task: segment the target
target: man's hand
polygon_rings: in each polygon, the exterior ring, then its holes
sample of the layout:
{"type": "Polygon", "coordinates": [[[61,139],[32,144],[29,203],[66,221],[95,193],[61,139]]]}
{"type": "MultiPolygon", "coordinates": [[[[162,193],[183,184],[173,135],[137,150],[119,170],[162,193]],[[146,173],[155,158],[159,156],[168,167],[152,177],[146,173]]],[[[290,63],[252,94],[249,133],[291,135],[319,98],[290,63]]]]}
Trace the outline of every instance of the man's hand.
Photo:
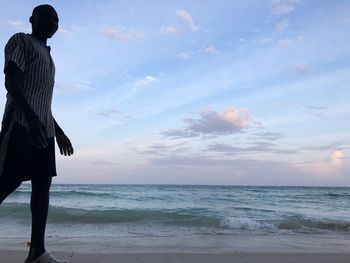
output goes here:
{"type": "Polygon", "coordinates": [[[67,156],[73,155],[74,151],[71,143],[69,139],[65,134],[61,134],[61,135],[56,136],[56,139],[58,146],[60,150],[61,155],[63,155],[67,156]]]}
{"type": "Polygon", "coordinates": [[[47,141],[45,137],[45,129],[42,123],[37,118],[33,118],[35,119],[30,120],[28,124],[28,130],[29,142],[35,147],[41,149],[46,148],[48,145],[47,141]]]}

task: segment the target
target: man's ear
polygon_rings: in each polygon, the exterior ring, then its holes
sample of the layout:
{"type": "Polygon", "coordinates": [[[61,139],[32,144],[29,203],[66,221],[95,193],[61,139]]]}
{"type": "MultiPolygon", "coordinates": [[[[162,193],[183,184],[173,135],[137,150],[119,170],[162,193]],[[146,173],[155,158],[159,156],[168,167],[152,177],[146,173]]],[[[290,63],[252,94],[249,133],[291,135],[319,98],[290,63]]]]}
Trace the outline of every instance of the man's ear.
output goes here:
{"type": "Polygon", "coordinates": [[[33,23],[33,19],[32,15],[29,19],[29,22],[32,23],[33,23]]]}

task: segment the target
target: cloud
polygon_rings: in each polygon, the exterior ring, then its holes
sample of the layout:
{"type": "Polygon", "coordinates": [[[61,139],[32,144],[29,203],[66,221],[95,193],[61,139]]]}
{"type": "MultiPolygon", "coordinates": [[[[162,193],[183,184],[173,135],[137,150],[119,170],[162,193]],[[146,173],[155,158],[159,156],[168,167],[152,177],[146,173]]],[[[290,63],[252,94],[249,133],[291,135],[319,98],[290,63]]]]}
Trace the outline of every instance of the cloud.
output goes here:
{"type": "Polygon", "coordinates": [[[150,160],[152,164],[167,167],[181,166],[204,167],[208,167],[212,166],[213,167],[222,166],[231,167],[235,167],[235,168],[253,164],[258,165],[266,162],[263,161],[258,161],[239,159],[224,159],[220,158],[220,159],[213,158],[206,156],[199,156],[201,155],[194,156],[174,155],[176,156],[171,156],[163,158],[155,158],[150,160]]]}
{"type": "Polygon", "coordinates": [[[195,24],[192,17],[188,12],[189,11],[183,10],[178,10],[177,12],[176,10],[176,15],[182,19],[185,23],[187,27],[190,31],[197,31],[199,27],[195,25],[195,24]]]}
{"type": "Polygon", "coordinates": [[[291,5],[287,4],[282,4],[284,5],[279,5],[275,7],[272,11],[272,14],[276,15],[280,15],[287,14],[295,10],[295,7],[291,5]]]}
{"type": "Polygon", "coordinates": [[[327,113],[328,108],[324,106],[307,106],[305,110],[306,113],[313,116],[320,118],[324,117],[327,113]]]}
{"type": "Polygon", "coordinates": [[[177,138],[185,138],[194,137],[202,135],[216,136],[221,135],[225,135],[242,132],[247,125],[250,119],[250,115],[246,109],[238,108],[229,108],[220,113],[210,109],[204,110],[200,112],[200,118],[196,119],[190,118],[185,118],[184,121],[186,125],[184,129],[172,129],[162,132],[161,134],[168,137],[177,138]]]}
{"type": "Polygon", "coordinates": [[[341,173],[343,169],[343,164],[345,159],[344,154],[342,150],[333,150],[330,156],[329,156],[327,160],[321,161],[314,161],[310,162],[296,163],[295,166],[296,167],[304,171],[312,173],[316,175],[325,175],[335,177],[341,174],[341,173]]]}
{"type": "Polygon", "coordinates": [[[209,145],[207,150],[211,152],[218,152],[227,154],[232,155],[244,154],[261,153],[267,153],[288,154],[295,154],[297,151],[293,149],[280,149],[276,148],[277,144],[269,142],[255,142],[254,144],[245,146],[234,146],[226,144],[221,144],[223,143],[209,145]]]}
{"type": "Polygon", "coordinates": [[[165,35],[179,35],[187,31],[195,32],[200,28],[195,24],[193,19],[189,12],[185,10],[179,10],[177,11],[176,12],[176,16],[181,19],[181,25],[172,25],[164,27],[159,32],[165,35]]]}
{"type": "Polygon", "coordinates": [[[272,140],[274,141],[280,139],[284,137],[284,135],[280,133],[272,132],[261,132],[259,133],[254,133],[253,135],[261,139],[272,140]]]}
{"type": "Polygon", "coordinates": [[[68,35],[71,33],[69,31],[61,27],[60,26],[57,32],[62,34],[64,35],[68,35]]]}
{"type": "Polygon", "coordinates": [[[129,30],[123,27],[119,26],[113,26],[115,27],[107,26],[102,26],[99,30],[102,34],[109,38],[116,40],[119,42],[125,43],[136,42],[136,41],[145,37],[145,33],[140,31],[129,30]]]}
{"type": "Polygon", "coordinates": [[[335,142],[333,143],[332,143],[325,145],[309,146],[301,148],[301,150],[306,151],[333,151],[335,149],[348,149],[348,147],[346,146],[339,146],[343,143],[341,142],[335,142]]]}
{"type": "Polygon", "coordinates": [[[275,15],[279,16],[288,14],[294,11],[295,9],[295,5],[300,1],[298,0],[272,0],[273,8],[271,11],[272,14],[275,15]]]}
{"type": "Polygon", "coordinates": [[[143,89],[149,88],[160,83],[160,79],[156,77],[149,75],[139,79],[133,80],[129,83],[131,83],[131,85],[130,89],[127,95],[125,95],[125,97],[129,97],[142,90],[143,89]]]}
{"type": "Polygon", "coordinates": [[[277,41],[278,44],[283,45],[289,45],[293,44],[293,40],[291,39],[281,39],[277,41]]]}
{"type": "Polygon", "coordinates": [[[119,111],[114,109],[108,109],[110,110],[105,110],[98,113],[101,116],[116,120],[123,122],[128,121],[133,119],[134,118],[130,116],[122,113],[122,112],[119,111]]]}
{"type": "Polygon", "coordinates": [[[153,76],[149,75],[150,76],[145,76],[144,78],[136,80],[134,84],[136,88],[142,88],[149,87],[150,85],[159,83],[160,81],[159,79],[153,76]]]}
{"type": "Polygon", "coordinates": [[[201,51],[205,53],[212,54],[214,54],[218,52],[218,50],[213,46],[211,45],[207,47],[202,49],[201,51]]]}
{"type": "Polygon", "coordinates": [[[25,25],[26,26],[24,22],[20,20],[7,20],[6,23],[10,26],[15,28],[19,30],[21,30],[25,29],[25,25]]]}
{"type": "Polygon", "coordinates": [[[121,165],[121,163],[114,162],[110,161],[107,161],[103,159],[98,158],[94,160],[92,160],[88,161],[93,164],[104,165],[121,165]]]}
{"type": "Polygon", "coordinates": [[[300,75],[304,75],[308,73],[309,73],[309,69],[307,68],[305,64],[298,63],[300,64],[293,64],[291,67],[292,72],[297,74],[300,75]]]}
{"type": "Polygon", "coordinates": [[[331,164],[336,167],[341,167],[343,165],[344,155],[342,150],[337,150],[333,151],[333,152],[331,156],[331,164]]]}
{"type": "Polygon", "coordinates": [[[108,161],[101,158],[98,158],[94,159],[76,159],[70,160],[64,159],[66,160],[60,160],[60,162],[68,163],[73,165],[82,166],[86,165],[88,163],[95,165],[103,165],[101,166],[110,165],[121,165],[121,163],[114,162],[112,161],[108,161]]]}
{"type": "Polygon", "coordinates": [[[271,43],[276,43],[280,45],[285,45],[285,46],[294,44],[295,43],[301,43],[303,40],[303,36],[300,36],[300,35],[293,38],[283,38],[276,41],[274,39],[267,37],[260,39],[260,43],[264,45],[271,43]]]}
{"type": "Polygon", "coordinates": [[[87,81],[81,81],[83,82],[67,85],[61,85],[59,84],[55,86],[55,89],[60,92],[76,92],[89,91],[94,89],[91,84],[91,82],[87,81]]]}
{"type": "Polygon", "coordinates": [[[199,136],[199,134],[198,133],[183,129],[171,129],[164,131],[160,133],[161,135],[172,138],[177,139],[186,138],[190,138],[199,136]]]}
{"type": "Polygon", "coordinates": [[[277,44],[282,45],[287,45],[298,44],[302,43],[304,39],[303,35],[299,35],[295,36],[291,38],[283,38],[276,41],[277,44]]]}
{"type": "Polygon", "coordinates": [[[167,35],[180,35],[183,31],[183,29],[181,27],[177,26],[169,26],[165,27],[161,29],[161,33],[167,35]]]}
{"type": "Polygon", "coordinates": [[[289,20],[287,19],[283,19],[285,20],[281,20],[280,23],[279,21],[275,27],[275,31],[281,34],[283,34],[289,26],[289,20]]]}
{"type": "Polygon", "coordinates": [[[191,58],[191,55],[186,52],[181,52],[177,54],[177,57],[181,59],[186,60],[191,58]]]}
{"type": "Polygon", "coordinates": [[[150,155],[163,156],[171,156],[175,155],[179,153],[185,153],[183,152],[189,149],[185,147],[183,147],[184,143],[183,142],[181,143],[173,144],[155,143],[148,146],[147,146],[145,150],[137,151],[137,153],[150,155]]]}
{"type": "Polygon", "coordinates": [[[260,41],[260,43],[264,45],[272,42],[273,40],[271,38],[265,37],[266,38],[262,38],[260,41]]]}
{"type": "Polygon", "coordinates": [[[220,113],[210,109],[202,111],[200,114],[201,119],[194,119],[188,118],[184,120],[187,125],[187,129],[191,131],[206,134],[228,134],[232,133],[241,132],[246,126],[250,118],[248,111],[246,109],[236,108],[230,108],[220,113]]]}

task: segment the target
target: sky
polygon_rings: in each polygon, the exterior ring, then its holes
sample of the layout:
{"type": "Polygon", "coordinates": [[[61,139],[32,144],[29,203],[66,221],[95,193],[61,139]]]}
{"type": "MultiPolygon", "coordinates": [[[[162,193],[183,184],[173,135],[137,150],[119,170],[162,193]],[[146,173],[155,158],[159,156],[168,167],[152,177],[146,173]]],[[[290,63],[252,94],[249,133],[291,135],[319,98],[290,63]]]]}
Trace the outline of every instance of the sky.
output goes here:
{"type": "MultiPolygon", "coordinates": [[[[350,0],[251,0],[243,1],[221,0],[138,1],[76,0],[46,1],[57,10],[60,19],[59,30],[48,43],[56,66],[56,78],[52,110],[55,118],[73,143],[75,154],[70,157],[60,156],[56,147],[58,175],[53,183],[156,184],[286,185],[350,186],[350,125],[347,121],[350,116],[350,33],[350,0]]],[[[9,38],[17,32],[31,33],[29,18],[33,8],[44,2],[31,0],[0,0],[0,44],[3,49],[9,38]]],[[[2,113],[6,100],[4,74],[0,75],[0,105],[2,113]]],[[[1,66],[4,60],[2,51],[0,58],[1,66]]]]}

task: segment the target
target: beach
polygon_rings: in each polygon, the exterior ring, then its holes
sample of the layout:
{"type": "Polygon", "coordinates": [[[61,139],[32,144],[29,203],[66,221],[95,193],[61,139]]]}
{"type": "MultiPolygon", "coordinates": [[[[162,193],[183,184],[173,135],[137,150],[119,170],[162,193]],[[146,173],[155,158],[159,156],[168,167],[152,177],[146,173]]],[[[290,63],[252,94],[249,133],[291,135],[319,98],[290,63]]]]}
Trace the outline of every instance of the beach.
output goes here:
{"type": "MultiPolygon", "coordinates": [[[[52,185],[51,201],[46,234],[46,248],[60,258],[69,259],[72,263],[139,262],[293,262],[349,262],[350,256],[350,188],[342,187],[335,188],[325,187],[274,187],[228,186],[138,185],[52,185]]],[[[28,250],[27,243],[30,239],[30,186],[24,184],[0,206],[0,263],[11,262],[23,262],[28,250]]]]}

